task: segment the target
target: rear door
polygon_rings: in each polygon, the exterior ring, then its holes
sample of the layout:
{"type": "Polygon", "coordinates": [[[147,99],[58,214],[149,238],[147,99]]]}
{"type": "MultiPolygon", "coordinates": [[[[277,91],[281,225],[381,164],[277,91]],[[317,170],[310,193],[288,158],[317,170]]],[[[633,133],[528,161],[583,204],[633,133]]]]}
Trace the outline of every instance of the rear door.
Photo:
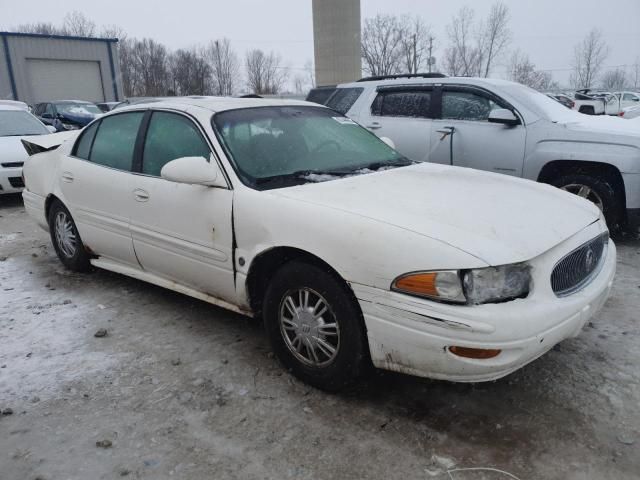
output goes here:
{"type": "Polygon", "coordinates": [[[163,166],[172,160],[184,157],[202,156],[210,161],[217,161],[210,156],[212,151],[200,126],[190,117],[182,113],[158,110],[153,112],[147,121],[146,131],[138,174],[134,178],[126,195],[131,205],[131,228],[136,254],[144,270],[202,292],[230,301],[235,300],[232,249],[232,209],[233,191],[229,188],[224,189],[197,185],[178,184],[161,178],[160,173],[163,166]]]}
{"type": "Polygon", "coordinates": [[[522,176],[526,138],[526,129],[524,125],[510,126],[489,122],[488,117],[492,110],[502,108],[514,110],[512,106],[496,95],[483,89],[467,86],[443,86],[438,96],[439,118],[433,121],[431,134],[432,150],[429,161],[436,163],[449,164],[517,176],[522,176]]]}
{"type": "Polygon", "coordinates": [[[389,87],[381,88],[376,92],[369,109],[362,111],[358,119],[359,123],[380,137],[390,138],[394,143],[397,150],[409,159],[417,161],[427,161],[429,157],[431,138],[431,126],[434,113],[432,100],[433,92],[431,87],[411,87],[389,87]]]}
{"type": "Polygon", "coordinates": [[[69,155],[64,157],[59,172],[60,177],[59,181],[65,202],[72,214],[83,242],[87,246],[96,254],[135,267],[139,266],[134,252],[132,239],[129,229],[129,216],[133,202],[130,195],[131,189],[133,160],[136,139],[145,112],[129,112],[106,117],[85,129],[69,155]]]}

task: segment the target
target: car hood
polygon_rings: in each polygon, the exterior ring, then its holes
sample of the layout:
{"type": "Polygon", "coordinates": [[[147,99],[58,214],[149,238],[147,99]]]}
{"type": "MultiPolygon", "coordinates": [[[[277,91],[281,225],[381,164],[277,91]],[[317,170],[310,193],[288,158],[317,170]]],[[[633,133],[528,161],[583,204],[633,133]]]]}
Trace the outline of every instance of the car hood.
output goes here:
{"type": "Polygon", "coordinates": [[[69,121],[80,125],[85,126],[99,116],[99,114],[93,114],[89,113],[85,114],[65,113],[59,115],[63,121],[69,121]]]}
{"type": "MultiPolygon", "coordinates": [[[[557,245],[599,219],[601,213],[594,205],[580,198],[549,186],[522,179],[464,168],[423,163],[413,166],[270,191],[275,195],[324,207],[344,211],[441,241],[476,257],[492,266],[530,260],[557,245]]],[[[408,248],[404,244],[396,248],[408,248]]]]}
{"type": "Polygon", "coordinates": [[[21,138],[29,138],[27,137],[12,136],[10,137],[0,137],[0,163],[17,162],[24,162],[28,156],[21,142],[21,138]]]}

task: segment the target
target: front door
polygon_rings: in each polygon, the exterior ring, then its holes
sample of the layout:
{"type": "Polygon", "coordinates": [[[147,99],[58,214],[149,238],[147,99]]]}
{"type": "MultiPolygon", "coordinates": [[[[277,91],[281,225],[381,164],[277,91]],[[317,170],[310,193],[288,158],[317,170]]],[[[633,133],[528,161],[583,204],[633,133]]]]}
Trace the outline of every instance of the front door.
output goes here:
{"type": "Polygon", "coordinates": [[[510,126],[488,122],[489,113],[494,109],[511,107],[496,96],[482,90],[466,87],[443,87],[440,117],[432,122],[431,142],[432,146],[429,161],[517,176],[522,176],[526,138],[526,129],[524,125],[510,126]]]}
{"type": "Polygon", "coordinates": [[[58,172],[64,200],[74,219],[83,242],[95,254],[131,266],[138,267],[129,228],[129,213],[133,202],[130,196],[134,150],[137,135],[144,113],[140,112],[113,115],[94,123],[83,132],[70,155],[63,158],[58,172]]]}
{"type": "Polygon", "coordinates": [[[144,270],[166,279],[174,281],[215,297],[235,301],[232,249],[232,210],[233,190],[175,183],[163,179],[160,175],[162,167],[171,160],[183,157],[201,156],[211,161],[215,160],[200,128],[188,117],[174,112],[154,111],[150,117],[142,154],[141,172],[134,176],[127,197],[132,200],[131,227],[135,252],[144,270]]]}

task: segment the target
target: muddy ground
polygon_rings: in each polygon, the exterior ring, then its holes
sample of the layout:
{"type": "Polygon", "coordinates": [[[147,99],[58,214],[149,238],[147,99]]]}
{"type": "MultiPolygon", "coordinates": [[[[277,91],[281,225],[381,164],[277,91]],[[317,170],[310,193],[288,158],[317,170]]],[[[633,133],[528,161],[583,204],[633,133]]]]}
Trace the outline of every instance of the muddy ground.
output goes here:
{"type": "Polygon", "coordinates": [[[352,392],[331,396],[302,384],[286,373],[273,357],[259,323],[175,293],[105,271],[82,275],[66,272],[56,258],[47,235],[27,218],[19,197],[0,197],[0,408],[9,414],[0,416],[0,480],[133,479],[423,479],[639,479],[640,475],[640,241],[620,241],[618,271],[611,299],[579,337],[564,342],[532,364],[500,381],[473,385],[439,382],[380,372],[352,392]],[[101,328],[108,330],[106,337],[93,336],[101,328]]]}

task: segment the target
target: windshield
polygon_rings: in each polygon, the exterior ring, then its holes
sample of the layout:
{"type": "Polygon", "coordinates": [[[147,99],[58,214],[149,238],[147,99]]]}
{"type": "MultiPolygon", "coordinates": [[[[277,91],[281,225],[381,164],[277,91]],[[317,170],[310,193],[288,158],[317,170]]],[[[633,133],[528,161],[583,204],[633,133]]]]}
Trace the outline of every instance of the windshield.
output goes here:
{"type": "Polygon", "coordinates": [[[571,119],[581,115],[577,112],[569,109],[560,103],[537,91],[529,87],[519,84],[513,84],[503,87],[509,94],[532,110],[537,114],[542,117],[555,122],[571,119]]]}
{"type": "Polygon", "coordinates": [[[67,114],[74,115],[79,115],[83,116],[90,115],[101,114],[103,113],[96,105],[88,103],[59,103],[54,105],[58,113],[63,115],[67,114]]]}
{"type": "Polygon", "coordinates": [[[11,136],[43,135],[50,133],[43,124],[32,115],[25,111],[0,111],[0,137],[11,136]]]}
{"type": "Polygon", "coordinates": [[[349,119],[325,108],[282,106],[272,107],[260,107],[234,110],[218,113],[213,118],[213,123],[239,175],[245,184],[258,189],[275,188],[309,182],[329,180],[342,176],[366,173],[371,171],[407,165],[412,163],[372,134],[349,119]]]}

